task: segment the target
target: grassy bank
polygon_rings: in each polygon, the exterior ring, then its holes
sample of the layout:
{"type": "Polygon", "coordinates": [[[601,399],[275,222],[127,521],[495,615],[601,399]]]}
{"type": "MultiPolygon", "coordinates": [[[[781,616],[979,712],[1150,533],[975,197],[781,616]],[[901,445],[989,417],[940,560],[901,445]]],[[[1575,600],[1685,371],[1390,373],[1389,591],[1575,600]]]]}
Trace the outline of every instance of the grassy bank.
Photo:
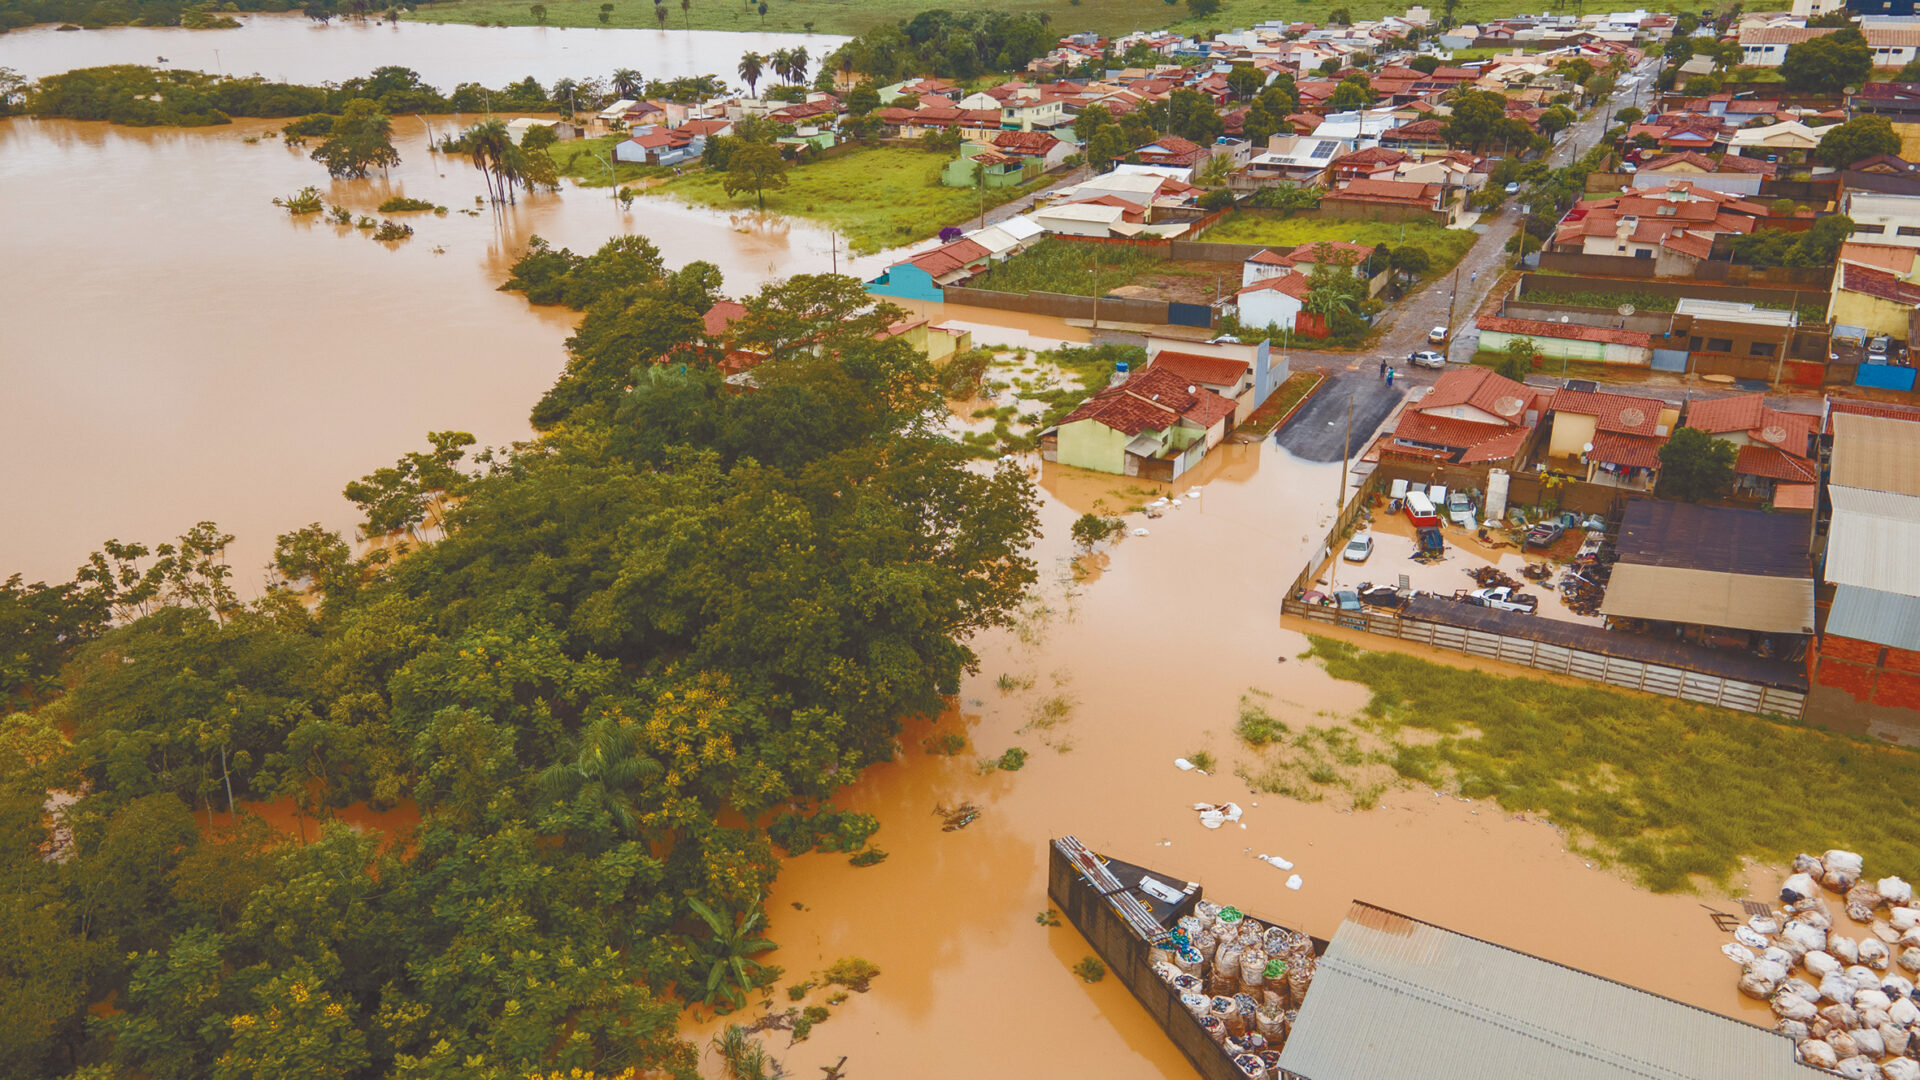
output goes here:
{"type": "Polygon", "coordinates": [[[671,167],[640,163],[612,162],[614,172],[611,178],[606,168],[615,147],[628,137],[621,135],[557,142],[547,149],[559,175],[575,179],[584,187],[604,187],[646,178],[669,175],[674,171],[671,167]]]}
{"type": "Polygon", "coordinates": [[[1347,241],[1370,245],[1386,244],[1391,248],[1410,246],[1425,250],[1431,262],[1429,277],[1448,271],[1466,255],[1479,236],[1469,229],[1449,229],[1427,222],[1395,223],[1371,220],[1291,217],[1259,211],[1237,211],[1228,215],[1201,237],[1204,242],[1233,243],[1257,243],[1289,249],[1298,245],[1326,241],[1347,241]]]}
{"type": "MultiPolygon", "coordinates": [[[[1676,310],[1679,298],[1656,294],[1599,292],[1575,289],[1550,289],[1537,287],[1528,290],[1522,298],[1523,302],[1615,309],[1622,304],[1631,304],[1638,312],[1671,312],[1676,310]]],[[[1771,301],[1757,301],[1754,306],[1762,309],[1797,310],[1802,322],[1824,322],[1826,306],[1822,303],[1804,304],[1795,309],[1792,305],[1771,301]]]]}
{"type": "MultiPolygon", "coordinates": [[[[668,3],[667,34],[688,29],[850,35],[911,18],[926,6],[898,0],[771,0],[763,18],[755,5],[727,0],[696,0],[684,14],[677,3],[668,3]]],[[[994,11],[1047,13],[1060,31],[1091,30],[1111,36],[1161,26],[1183,9],[1129,0],[995,0],[951,0],[938,6],[951,11],[994,11]]],[[[419,21],[491,25],[536,26],[530,3],[516,0],[451,0],[423,6],[404,16],[419,21]]],[[[600,27],[598,0],[554,0],[545,5],[550,27],[600,27]]],[[[659,30],[652,4],[627,1],[615,5],[606,26],[659,30]]],[[[833,45],[824,41],[816,54],[828,53],[833,45]]]]}
{"type": "Polygon", "coordinates": [[[1257,777],[1285,786],[1284,769],[1299,768],[1305,785],[1334,786],[1345,776],[1380,765],[1389,785],[1446,788],[1514,812],[1541,814],[1567,831],[1570,848],[1627,867],[1648,887],[1662,891],[1685,889],[1699,881],[1725,882],[1746,858],[1784,862],[1797,852],[1839,847],[1860,852],[1878,873],[1913,873],[1920,865],[1920,839],[1907,824],[1920,809],[1920,754],[1752,715],[1587,685],[1566,685],[1535,678],[1510,678],[1443,665],[1394,652],[1370,652],[1338,640],[1314,637],[1310,651],[1334,677],[1367,685],[1373,698],[1349,729],[1266,730],[1266,769],[1283,773],[1257,777]]]}
{"type": "MultiPolygon", "coordinates": [[[[973,189],[940,186],[939,175],[949,155],[912,148],[884,146],[858,149],[788,171],[788,188],[765,193],[767,211],[815,220],[834,227],[857,252],[867,253],[924,240],[948,225],[967,225],[980,211],[980,195],[973,189]]],[[[729,197],[722,188],[723,175],[703,172],[685,175],[649,189],[648,194],[669,196],[693,203],[733,209],[754,208],[757,204],[751,192],[729,197]]],[[[1023,186],[988,190],[985,204],[989,209],[1042,187],[1053,178],[1043,177],[1023,186]]]]}
{"type": "Polygon", "coordinates": [[[1294,372],[1236,430],[1235,434],[1263,438],[1292,415],[1300,404],[1324,381],[1324,376],[1316,372],[1294,372]]]}

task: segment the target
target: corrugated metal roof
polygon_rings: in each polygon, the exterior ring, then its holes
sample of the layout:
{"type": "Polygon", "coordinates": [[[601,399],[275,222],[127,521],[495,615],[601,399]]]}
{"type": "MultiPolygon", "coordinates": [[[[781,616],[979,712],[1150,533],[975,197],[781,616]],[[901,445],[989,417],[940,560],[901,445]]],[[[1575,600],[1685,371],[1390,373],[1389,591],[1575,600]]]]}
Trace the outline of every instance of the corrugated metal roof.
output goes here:
{"type": "Polygon", "coordinates": [[[1827,635],[1856,639],[1908,650],[1920,651],[1920,598],[1849,585],[1839,585],[1836,590],[1825,631],[1827,635]]]}
{"type": "Polygon", "coordinates": [[[1811,578],[1748,575],[1664,566],[1623,563],[1616,564],[1600,610],[1604,615],[1731,628],[1767,633],[1811,634],[1814,629],[1814,590],[1811,578]]]}
{"type": "Polygon", "coordinates": [[[1826,552],[1825,581],[1920,597],[1920,562],[1913,553],[1920,550],[1920,497],[1833,485],[1827,489],[1833,507],[1826,552]]]}
{"type": "Polygon", "coordinates": [[[1804,517],[1737,508],[1698,505],[1638,497],[1628,503],[1615,545],[1621,562],[1753,575],[1803,577],[1809,574],[1807,521],[1804,517]]]}
{"type": "Polygon", "coordinates": [[[1832,416],[1833,438],[1831,484],[1920,497],[1920,424],[1885,417],[1836,412],[1832,416]]]}
{"type": "Polygon", "coordinates": [[[1357,902],[1320,962],[1296,1024],[1279,1059],[1280,1068],[1309,1080],[1617,1080],[1815,1080],[1820,1074],[1796,1062],[1792,1041],[1773,1032],[1357,902]]]}

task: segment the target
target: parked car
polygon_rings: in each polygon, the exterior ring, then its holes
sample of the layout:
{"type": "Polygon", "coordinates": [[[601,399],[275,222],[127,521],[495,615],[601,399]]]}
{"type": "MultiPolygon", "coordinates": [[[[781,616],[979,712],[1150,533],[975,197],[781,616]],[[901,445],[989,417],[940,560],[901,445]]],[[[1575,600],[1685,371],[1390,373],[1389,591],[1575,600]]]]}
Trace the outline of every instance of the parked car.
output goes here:
{"type": "Polygon", "coordinates": [[[1519,192],[1520,186],[1518,182],[1509,182],[1504,189],[1505,194],[1510,195],[1514,195],[1519,192]]]}
{"type": "Polygon", "coordinates": [[[1358,611],[1363,610],[1363,605],[1357,592],[1352,590],[1338,590],[1333,593],[1333,599],[1338,609],[1344,611],[1358,611]]]}
{"type": "Polygon", "coordinates": [[[1542,523],[1532,527],[1526,534],[1524,543],[1527,548],[1546,548],[1558,541],[1566,532],[1565,526],[1557,523],[1542,523]]]}
{"type": "Polygon", "coordinates": [[[1423,350],[1410,354],[1407,361],[1414,366],[1438,369],[1444,369],[1447,364],[1447,358],[1443,353],[1431,350],[1423,350]]]}
{"type": "Polygon", "coordinates": [[[1373,550],[1373,541],[1371,535],[1363,533],[1353,536],[1343,550],[1342,557],[1346,562],[1360,563],[1365,562],[1370,556],[1373,550]]]}
{"type": "Polygon", "coordinates": [[[1532,614],[1537,609],[1538,597],[1518,592],[1508,585],[1469,591],[1462,590],[1456,594],[1456,599],[1478,606],[1501,610],[1532,614]]]}
{"type": "Polygon", "coordinates": [[[1444,326],[1436,326],[1429,331],[1428,338],[1429,344],[1442,344],[1446,341],[1448,334],[1448,328],[1444,326]]]}
{"type": "Polygon", "coordinates": [[[1474,527],[1474,507],[1470,498],[1463,491],[1455,490],[1449,496],[1447,509],[1449,518],[1457,525],[1469,528],[1474,527]]]}

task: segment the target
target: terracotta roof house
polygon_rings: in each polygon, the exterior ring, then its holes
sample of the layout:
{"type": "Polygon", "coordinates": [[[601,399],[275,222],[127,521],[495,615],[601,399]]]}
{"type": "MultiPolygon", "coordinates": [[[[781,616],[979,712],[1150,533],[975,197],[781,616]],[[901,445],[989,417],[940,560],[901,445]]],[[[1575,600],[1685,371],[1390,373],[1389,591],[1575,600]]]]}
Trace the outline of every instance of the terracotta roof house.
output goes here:
{"type": "Polygon", "coordinates": [[[1205,154],[1205,150],[1197,144],[1183,138],[1169,135],[1134,150],[1130,156],[1137,157],[1141,164],[1186,167],[1196,166],[1205,154]]]}
{"type": "Polygon", "coordinates": [[[1738,447],[1735,491],[1757,498],[1769,498],[1778,483],[1817,483],[1819,468],[1812,456],[1814,437],[1822,422],[1818,415],[1782,411],[1766,406],[1762,393],[1754,393],[1693,403],[1688,409],[1684,426],[1695,428],[1738,447]]]}
{"type": "Polygon", "coordinates": [[[879,295],[938,301],[945,298],[940,286],[952,284],[984,269],[991,253],[987,248],[970,239],[960,238],[893,264],[867,284],[867,291],[879,295]]]}
{"type": "Polygon", "coordinates": [[[1548,405],[1552,420],[1547,460],[1548,468],[1584,477],[1588,482],[1648,492],[1655,486],[1659,466],[1658,449],[1666,443],[1679,419],[1679,406],[1657,399],[1601,392],[1562,389],[1555,392],[1548,405]]]}
{"type": "Polygon", "coordinates": [[[1386,130],[1380,137],[1380,146],[1388,148],[1431,149],[1445,149],[1448,144],[1442,133],[1443,121],[1429,118],[1414,121],[1386,130]]]}
{"type": "Polygon", "coordinates": [[[1654,260],[1659,276],[1692,276],[1710,252],[1714,236],[1752,233],[1770,213],[1768,207],[1728,193],[1711,190],[1691,181],[1681,181],[1624,195],[1576,204],[1559,223],[1550,250],[1600,256],[1654,260]]]}
{"type": "Polygon", "coordinates": [[[1542,399],[1537,391],[1480,366],[1447,370],[1423,398],[1405,407],[1384,452],[1389,455],[1472,464],[1509,462],[1519,455],[1529,442],[1540,418],[1542,399]]]}
{"type": "Polygon", "coordinates": [[[1376,146],[1345,155],[1335,160],[1332,165],[1333,174],[1336,179],[1353,179],[1378,177],[1390,179],[1398,165],[1411,159],[1404,152],[1384,146],[1376,146]]]}
{"type": "Polygon", "coordinates": [[[1205,387],[1189,383],[1172,368],[1155,370],[1151,365],[1142,373],[1095,393],[1061,421],[1055,432],[1057,461],[1110,473],[1139,476],[1154,473],[1156,465],[1168,465],[1175,476],[1200,460],[1208,448],[1223,439],[1236,407],[1235,402],[1205,387]]]}
{"type": "Polygon", "coordinates": [[[1370,179],[1356,179],[1342,183],[1327,193],[1321,200],[1323,211],[1330,205],[1344,209],[1357,217],[1381,216],[1383,211],[1399,211],[1392,220],[1427,218],[1444,225],[1451,225],[1460,205],[1459,191],[1450,194],[1442,184],[1370,179]]]}

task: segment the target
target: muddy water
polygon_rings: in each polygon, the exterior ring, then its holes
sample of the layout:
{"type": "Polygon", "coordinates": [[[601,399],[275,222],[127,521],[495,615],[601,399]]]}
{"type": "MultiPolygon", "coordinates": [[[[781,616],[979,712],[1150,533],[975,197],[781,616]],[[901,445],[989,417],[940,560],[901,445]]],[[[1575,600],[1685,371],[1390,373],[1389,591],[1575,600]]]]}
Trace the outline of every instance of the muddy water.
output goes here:
{"type": "Polygon", "coordinates": [[[852,1075],[949,1077],[1066,1075],[1123,1078],[1191,1075],[1188,1067],[1114,978],[1089,987],[1068,969],[1091,951],[1070,926],[1043,928],[1047,839],[1070,832],[1097,848],[1203,882],[1209,896],[1326,937],[1333,933],[1353,898],[1372,902],[1682,1000],[1763,1022],[1766,1012],[1731,992],[1737,970],[1716,950],[1724,940],[1700,905],[1735,913],[1739,906],[1716,896],[1655,896],[1569,853],[1553,825],[1421,790],[1391,794],[1372,812],[1253,795],[1232,770],[1250,757],[1230,734],[1240,695],[1252,688],[1273,694],[1272,712],[1294,724],[1358,708],[1366,694],[1297,659],[1305,638],[1277,625],[1281,593],[1328,524],[1339,467],[1302,464],[1268,443],[1218,448],[1175,492],[1202,491],[1155,521],[1132,514],[1128,525],[1149,529],[1106,552],[1097,578],[1068,586],[1066,528],[1077,513],[1164,487],[1049,465],[1039,472],[1047,537],[1039,547],[1051,615],[977,641],[982,670],[966,682],[952,715],[908,727],[901,760],[874,768],[836,804],[878,814],[886,862],[855,870],[841,856],[809,855],[788,863],[767,906],[780,950],[768,956],[798,979],[843,955],[865,956],[884,971],[868,995],[855,995],[798,1047],[776,1032],[766,1038],[794,1076],[848,1055],[852,1075]],[[1244,829],[1203,830],[1191,804],[1233,799],[1245,807],[1244,829]],[[934,808],[972,802],[982,813],[966,830],[944,833],[934,808]],[[1022,771],[981,774],[976,763],[1017,745],[1031,753],[1022,771]],[[926,753],[921,741],[943,731],[964,731],[970,746],[955,758],[926,753]],[[1172,759],[1206,749],[1221,761],[1214,776],[1175,770],[1172,759]],[[1251,857],[1265,852],[1293,860],[1305,887],[1286,891],[1283,873],[1251,857]],[[1028,727],[1057,694],[1072,702],[1070,718],[1046,728],[1028,727]],[[1033,686],[1004,692],[996,684],[1004,673],[1033,686]]]}
{"type": "MultiPolygon", "coordinates": [[[[495,290],[533,234],[585,251],[619,233],[642,233],[658,244],[670,266],[701,258],[719,264],[735,294],[787,273],[830,266],[829,235],[798,222],[639,200],[623,213],[604,188],[528,196],[498,213],[403,214],[417,234],[391,246],[313,218],[293,219],[270,200],[316,183],[327,199],[366,214],[394,193],[471,209],[483,183],[467,162],[428,153],[428,131],[452,131],[463,119],[407,117],[396,123],[401,164],[387,178],[331,183],[316,163],[268,138],[249,146],[245,138],[278,129],[269,121],[179,132],[21,119],[0,122],[0,288],[11,312],[0,338],[0,393],[7,405],[0,458],[0,572],[60,581],[105,538],[161,540],[211,518],[239,537],[228,554],[243,592],[256,590],[275,535],[313,520],[346,530],[357,518],[339,493],[343,484],[418,447],[426,430],[461,429],[492,445],[528,436],[527,410],[558,373],[575,315],[495,290]]],[[[841,252],[842,269],[877,272],[878,259],[849,262],[841,252]]]]}
{"type": "Polygon", "coordinates": [[[545,86],[563,77],[608,77],[616,68],[635,68],[651,79],[714,73],[731,82],[741,54],[804,46],[816,61],[848,39],[839,36],[644,29],[502,28],[342,20],[323,26],[297,14],[240,14],[242,29],[223,31],[122,27],[63,33],[47,25],[0,35],[0,67],[10,67],[30,78],[104,64],[154,64],[164,55],[168,67],[238,75],[258,74],[276,80],[313,84],[365,75],[376,66],[401,65],[418,71],[425,81],[448,93],[459,82],[477,82],[493,88],[531,75],[545,86]]]}

